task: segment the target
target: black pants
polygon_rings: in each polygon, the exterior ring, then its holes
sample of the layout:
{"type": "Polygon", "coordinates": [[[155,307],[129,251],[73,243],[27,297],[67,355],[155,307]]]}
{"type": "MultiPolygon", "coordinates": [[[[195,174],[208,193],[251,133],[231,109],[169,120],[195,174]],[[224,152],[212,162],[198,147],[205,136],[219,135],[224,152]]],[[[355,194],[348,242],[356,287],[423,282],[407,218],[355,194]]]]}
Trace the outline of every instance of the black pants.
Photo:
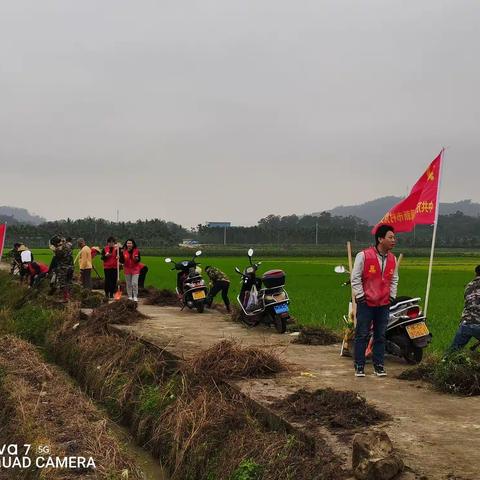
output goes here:
{"type": "Polygon", "coordinates": [[[110,268],[104,269],[104,273],[105,281],[104,288],[106,297],[113,298],[117,288],[117,268],[110,268]]]}
{"type": "Polygon", "coordinates": [[[92,288],[92,282],[91,275],[92,269],[81,269],[80,272],[80,276],[81,284],[84,289],[91,290],[92,288]]]}
{"type": "Polygon", "coordinates": [[[222,293],[222,298],[227,308],[231,304],[228,297],[228,293],[230,282],[226,281],[215,281],[209,293],[207,300],[207,305],[211,305],[215,296],[221,291],[222,293]]]}
{"type": "Polygon", "coordinates": [[[148,267],[145,265],[140,271],[140,273],[138,283],[138,287],[140,288],[144,288],[145,279],[148,271],[148,267]]]}

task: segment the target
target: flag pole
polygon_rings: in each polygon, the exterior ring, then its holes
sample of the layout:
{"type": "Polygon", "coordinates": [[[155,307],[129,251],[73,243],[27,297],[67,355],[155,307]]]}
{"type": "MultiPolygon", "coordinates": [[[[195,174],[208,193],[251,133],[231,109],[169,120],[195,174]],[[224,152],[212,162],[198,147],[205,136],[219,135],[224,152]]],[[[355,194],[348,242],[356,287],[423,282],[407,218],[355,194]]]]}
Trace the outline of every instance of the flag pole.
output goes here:
{"type": "Polygon", "coordinates": [[[442,177],[445,148],[443,148],[441,154],[441,159],[439,173],[439,182],[437,191],[436,208],[435,219],[433,231],[428,273],[426,291],[424,308],[424,312],[425,318],[427,315],[431,284],[431,280],[436,237],[438,222],[439,210],[440,206],[439,202],[441,185],[442,185],[442,177]]]}

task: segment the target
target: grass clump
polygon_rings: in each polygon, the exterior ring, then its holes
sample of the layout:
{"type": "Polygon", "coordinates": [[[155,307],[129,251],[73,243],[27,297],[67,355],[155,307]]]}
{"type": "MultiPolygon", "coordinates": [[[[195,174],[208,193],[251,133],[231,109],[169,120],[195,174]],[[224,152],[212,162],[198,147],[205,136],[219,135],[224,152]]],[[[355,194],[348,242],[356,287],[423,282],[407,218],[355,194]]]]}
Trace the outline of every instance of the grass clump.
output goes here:
{"type": "Polygon", "coordinates": [[[190,368],[193,375],[202,376],[209,376],[217,381],[247,378],[271,376],[276,373],[286,370],[286,366],[273,349],[253,346],[243,347],[239,342],[232,340],[224,340],[197,354],[188,364],[189,369],[190,368]]]}
{"type": "Polygon", "coordinates": [[[251,459],[244,459],[240,464],[234,472],[230,478],[230,480],[259,480],[262,478],[263,470],[262,466],[257,463],[251,459]]]}
{"type": "Polygon", "coordinates": [[[461,350],[463,351],[454,352],[441,359],[438,357],[431,357],[426,362],[416,366],[401,373],[398,378],[404,380],[421,380],[429,382],[439,391],[466,396],[473,396],[480,395],[480,352],[475,351],[461,350]]]}
{"type": "Polygon", "coordinates": [[[338,343],[342,341],[341,335],[330,328],[323,326],[309,326],[301,326],[299,335],[295,339],[292,343],[311,345],[329,345],[338,343]]]}

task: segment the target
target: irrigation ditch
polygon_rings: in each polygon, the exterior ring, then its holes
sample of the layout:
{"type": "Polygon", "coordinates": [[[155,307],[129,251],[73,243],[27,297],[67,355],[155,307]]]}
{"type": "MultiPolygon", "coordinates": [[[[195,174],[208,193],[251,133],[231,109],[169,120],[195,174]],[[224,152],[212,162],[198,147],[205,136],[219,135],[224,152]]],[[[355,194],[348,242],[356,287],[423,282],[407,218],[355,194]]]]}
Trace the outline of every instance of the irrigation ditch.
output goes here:
{"type": "Polygon", "coordinates": [[[30,455],[32,466],[26,469],[9,469],[7,478],[69,479],[74,478],[159,478],[200,480],[307,479],[337,480],[353,478],[351,467],[330,441],[339,431],[349,442],[354,432],[389,420],[388,416],[369,405],[356,392],[338,392],[332,389],[298,393],[277,406],[284,415],[278,415],[258,404],[234,386],[237,379],[273,377],[289,368],[274,349],[242,345],[233,340],[222,341],[188,359],[182,359],[159,347],[117,330],[114,325],[133,323],[144,317],[132,302],[124,300],[108,304],[94,302],[97,306],[91,313],[80,309],[81,305],[89,305],[89,298],[79,291],[75,301],[66,306],[53,300],[45,289],[28,290],[0,271],[0,444],[32,445],[30,455]],[[36,468],[35,461],[46,445],[51,457],[93,458],[96,468],[83,464],[70,468],[36,468]],[[156,460],[156,464],[124,442],[126,428],[139,446],[156,460]],[[311,433],[297,426],[298,421],[313,421],[311,433]]]}

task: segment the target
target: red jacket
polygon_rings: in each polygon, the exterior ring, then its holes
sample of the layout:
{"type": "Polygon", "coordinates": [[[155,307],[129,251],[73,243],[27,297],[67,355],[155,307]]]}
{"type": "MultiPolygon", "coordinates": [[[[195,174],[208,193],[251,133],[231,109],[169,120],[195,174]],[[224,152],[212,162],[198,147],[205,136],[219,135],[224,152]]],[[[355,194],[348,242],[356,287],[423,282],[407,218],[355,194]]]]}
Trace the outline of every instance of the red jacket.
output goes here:
{"type": "Polygon", "coordinates": [[[49,271],[49,267],[47,265],[40,262],[30,262],[28,265],[28,270],[30,275],[33,276],[43,273],[47,273],[49,271]]]}
{"type": "Polygon", "coordinates": [[[102,256],[103,264],[104,269],[116,269],[118,264],[117,259],[118,261],[118,252],[117,247],[111,247],[107,245],[108,246],[105,246],[102,252],[102,256]],[[106,254],[110,254],[107,257],[106,254]]]}
{"type": "Polygon", "coordinates": [[[135,248],[130,252],[126,249],[122,250],[121,259],[120,259],[124,266],[124,273],[134,275],[139,274],[141,269],[140,264],[140,254],[139,249],[135,248]]]}
{"type": "Polygon", "coordinates": [[[384,306],[390,304],[390,292],[392,279],[396,266],[395,256],[390,252],[388,252],[385,266],[383,274],[377,255],[376,247],[370,247],[364,251],[365,258],[362,279],[363,288],[367,305],[374,307],[379,306],[384,306]]]}

